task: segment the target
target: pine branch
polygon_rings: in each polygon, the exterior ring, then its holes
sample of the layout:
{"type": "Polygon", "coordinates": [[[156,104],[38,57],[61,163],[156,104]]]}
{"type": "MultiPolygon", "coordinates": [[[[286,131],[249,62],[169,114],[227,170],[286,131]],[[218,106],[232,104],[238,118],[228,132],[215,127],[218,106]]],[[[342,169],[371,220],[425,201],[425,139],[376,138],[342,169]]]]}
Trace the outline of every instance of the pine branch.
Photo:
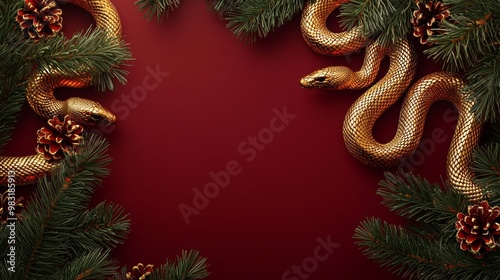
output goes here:
{"type": "Polygon", "coordinates": [[[25,83],[19,81],[18,77],[14,77],[0,80],[0,153],[2,153],[5,146],[11,138],[12,133],[19,113],[21,111],[21,107],[25,99],[25,83]]]}
{"type": "Polygon", "coordinates": [[[451,15],[451,20],[443,22],[441,28],[437,29],[438,34],[429,37],[429,42],[436,43],[433,47],[425,51],[430,57],[438,61],[444,62],[447,70],[454,71],[462,70],[473,66],[477,63],[481,56],[497,49],[500,42],[500,35],[498,31],[500,27],[500,3],[497,1],[480,1],[476,0],[466,1],[448,0],[444,2],[449,8],[451,15]]]}
{"type": "MultiPolygon", "coordinates": [[[[301,11],[304,5],[304,0],[251,0],[247,1],[235,1],[233,7],[226,12],[226,20],[229,21],[227,26],[239,39],[248,43],[253,43],[257,37],[264,38],[272,31],[281,26],[286,22],[292,19],[293,16],[301,11]]],[[[223,10],[224,5],[223,4],[221,10],[223,10]]]]}
{"type": "Polygon", "coordinates": [[[468,83],[468,92],[472,92],[471,96],[475,101],[471,111],[475,113],[478,118],[483,121],[497,122],[500,118],[500,48],[486,54],[466,72],[468,83]]]}
{"type": "Polygon", "coordinates": [[[110,260],[109,251],[104,251],[100,249],[94,249],[94,250],[86,252],[85,251],[72,261],[68,263],[51,278],[55,280],[80,279],[90,280],[93,279],[97,280],[108,279],[116,274],[117,266],[115,261],[110,260]]]}
{"type": "Polygon", "coordinates": [[[404,277],[413,278],[420,274],[422,269],[418,265],[422,266],[422,264],[434,267],[440,266],[432,261],[432,253],[426,250],[433,245],[431,241],[412,236],[404,232],[403,228],[388,224],[379,219],[369,218],[364,221],[356,228],[354,238],[356,239],[356,243],[367,257],[374,260],[382,266],[387,267],[393,272],[404,277]],[[420,251],[418,255],[414,253],[420,251]]]}
{"type": "Polygon", "coordinates": [[[80,213],[74,220],[73,229],[69,238],[70,246],[74,256],[83,251],[88,251],[100,248],[113,249],[118,245],[123,243],[129,232],[129,226],[130,222],[124,212],[123,208],[112,203],[101,202],[94,208],[80,213]]]}
{"type": "Polygon", "coordinates": [[[445,234],[454,229],[454,223],[457,212],[462,212],[466,210],[467,201],[465,197],[456,192],[447,184],[444,192],[438,184],[431,184],[426,180],[409,173],[401,175],[395,175],[390,173],[386,173],[386,179],[380,183],[381,187],[377,192],[383,199],[382,203],[400,216],[420,222],[437,224],[441,225],[441,231],[445,234]]]}
{"type": "Polygon", "coordinates": [[[168,15],[168,10],[173,10],[179,6],[181,0],[138,0],[134,3],[138,8],[138,10],[145,13],[144,16],[149,22],[154,18],[157,22],[161,22],[164,16],[168,15]]]}
{"type": "Polygon", "coordinates": [[[14,20],[18,10],[23,7],[24,3],[23,1],[15,0],[4,0],[0,2],[0,43],[12,42],[16,41],[20,39],[21,33],[18,28],[18,23],[14,20]],[[17,36],[13,36],[13,30],[15,30],[17,36]]]}
{"type": "MultiPolygon", "coordinates": [[[[161,265],[159,268],[155,268],[148,279],[151,280],[188,280],[203,279],[209,276],[207,269],[206,258],[199,257],[199,251],[182,251],[181,256],[177,256],[174,262],[167,260],[165,264],[161,265]]],[[[120,272],[120,273],[114,276],[113,280],[123,280],[128,279],[126,276],[127,268],[123,267],[120,272]]]]}
{"type": "Polygon", "coordinates": [[[455,72],[461,70],[469,68],[479,61],[480,55],[492,51],[494,47],[492,43],[485,33],[486,29],[494,29],[493,21],[489,21],[485,24],[476,24],[476,20],[464,16],[456,15],[452,17],[456,23],[454,24],[444,20],[441,28],[437,29],[441,34],[434,35],[429,37],[428,41],[434,43],[434,46],[424,51],[431,58],[437,61],[442,62],[446,70],[455,72]]]}
{"type": "Polygon", "coordinates": [[[229,11],[233,10],[235,6],[241,5],[244,1],[245,0],[206,0],[207,3],[212,11],[217,13],[223,16],[226,16],[229,11]]]}
{"type": "Polygon", "coordinates": [[[496,255],[491,255],[482,260],[478,260],[468,252],[460,250],[458,242],[448,237],[438,240],[430,240],[409,234],[401,227],[391,225],[374,218],[368,218],[357,227],[354,236],[358,245],[367,256],[396,274],[406,278],[431,279],[497,279],[500,262],[500,257],[496,255]]]}
{"type": "Polygon", "coordinates": [[[361,26],[366,35],[372,37],[378,36],[378,40],[385,45],[396,42],[399,38],[405,38],[409,32],[411,26],[410,21],[412,17],[412,13],[416,6],[413,0],[404,0],[353,0],[341,5],[340,11],[341,21],[341,26],[350,29],[356,26],[361,26]]]}
{"type": "Polygon", "coordinates": [[[24,101],[24,90],[25,86],[24,79],[27,75],[28,69],[19,52],[17,47],[21,44],[20,37],[21,33],[19,32],[18,25],[15,21],[15,16],[19,8],[23,5],[23,1],[10,0],[0,2],[0,154],[9,140],[22,105],[24,101]]]}
{"type": "Polygon", "coordinates": [[[58,72],[65,75],[75,75],[82,74],[82,68],[87,73],[93,76],[93,81],[99,90],[114,89],[113,79],[117,79],[120,83],[125,83],[127,71],[120,69],[120,67],[126,65],[127,61],[131,60],[131,54],[127,44],[121,39],[117,45],[116,39],[104,35],[104,31],[98,28],[95,30],[88,29],[85,33],[79,33],[68,40],[60,33],[53,37],[45,38],[34,44],[27,44],[22,54],[26,59],[27,62],[39,69],[58,69],[58,72]]]}
{"type": "Polygon", "coordinates": [[[167,260],[166,264],[161,266],[152,276],[152,280],[158,280],[162,279],[171,280],[187,280],[202,279],[208,276],[206,258],[200,257],[198,251],[182,251],[181,257],[177,256],[176,262],[171,262],[167,260]]]}
{"type": "Polygon", "coordinates": [[[107,142],[94,136],[86,137],[80,148],[78,153],[67,157],[53,172],[51,178],[40,181],[35,195],[30,199],[30,203],[26,209],[27,214],[23,222],[18,224],[16,228],[18,239],[18,250],[16,255],[19,261],[17,268],[19,272],[14,279],[45,279],[49,276],[54,274],[56,269],[63,266],[71,258],[68,237],[73,231],[73,221],[76,216],[87,207],[92,192],[100,183],[103,176],[107,175],[108,171],[106,167],[110,160],[105,154],[108,146],[107,142]]]}
{"type": "Polygon", "coordinates": [[[491,143],[474,150],[472,171],[474,171],[477,184],[483,187],[489,196],[489,203],[492,205],[500,205],[500,143],[491,143]]]}

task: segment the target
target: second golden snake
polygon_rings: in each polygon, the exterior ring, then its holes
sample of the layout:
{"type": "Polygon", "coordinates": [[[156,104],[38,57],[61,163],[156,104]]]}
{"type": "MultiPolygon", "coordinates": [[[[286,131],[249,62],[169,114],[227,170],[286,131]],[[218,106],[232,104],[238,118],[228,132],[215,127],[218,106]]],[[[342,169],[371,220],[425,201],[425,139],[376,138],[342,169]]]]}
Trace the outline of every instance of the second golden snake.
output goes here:
{"type": "Polygon", "coordinates": [[[405,92],[415,76],[417,59],[414,49],[408,41],[402,40],[387,47],[383,47],[376,42],[368,42],[368,38],[364,37],[359,27],[346,32],[334,33],[327,29],[326,21],[329,15],[346,0],[318,0],[307,5],[304,9],[301,24],[303,36],[307,44],[317,52],[327,55],[345,55],[366,46],[366,53],[362,68],[357,73],[346,67],[340,66],[328,67],[314,72],[300,80],[304,88],[324,88],[337,90],[365,88],[374,82],[384,56],[388,56],[390,60],[389,72],[379,81],[372,86],[352,105],[345,117],[343,133],[346,146],[352,155],[365,164],[376,166],[394,165],[412,153],[418,146],[422,137],[426,114],[431,104],[438,100],[446,100],[451,102],[458,108],[459,120],[451,143],[447,160],[447,172],[451,185],[466,196],[472,201],[480,200],[483,195],[482,190],[473,182],[473,174],[470,168],[473,149],[479,141],[482,125],[470,111],[473,102],[463,93],[464,81],[457,75],[445,72],[438,72],[427,75],[413,84],[406,95],[401,109],[398,127],[395,137],[387,143],[381,143],[374,139],[372,132],[374,124],[384,111],[395,103],[405,92]]]}

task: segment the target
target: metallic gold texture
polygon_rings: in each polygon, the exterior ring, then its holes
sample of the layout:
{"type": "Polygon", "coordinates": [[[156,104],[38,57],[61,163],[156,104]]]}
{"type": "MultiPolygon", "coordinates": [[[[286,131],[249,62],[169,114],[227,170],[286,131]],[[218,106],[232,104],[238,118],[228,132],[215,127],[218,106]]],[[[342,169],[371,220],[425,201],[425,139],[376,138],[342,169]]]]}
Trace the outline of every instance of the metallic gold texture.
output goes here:
{"type": "MultiPolygon", "coordinates": [[[[61,87],[81,88],[89,86],[93,80],[86,69],[76,69],[76,75],[68,76],[63,75],[61,70],[56,68],[35,69],[28,80],[26,94],[29,105],[38,114],[47,119],[57,116],[61,119],[67,114],[76,122],[83,125],[111,125],[115,123],[116,119],[115,115],[96,102],[91,100],[75,97],[70,98],[65,101],[57,100],[54,96],[54,89],[61,87]]],[[[8,171],[15,171],[16,186],[35,183],[38,179],[51,171],[56,163],[47,163],[41,155],[22,157],[0,157],[0,185],[6,185],[8,171]]],[[[122,32],[121,21],[114,5],[108,0],[69,0],[65,2],[79,6],[88,11],[94,18],[97,28],[104,30],[105,36],[119,40],[122,32]]]]}
{"type": "MultiPolygon", "coordinates": [[[[416,73],[417,57],[411,44],[404,39],[384,48],[376,42],[367,43],[365,57],[362,68],[357,73],[344,66],[334,66],[318,70],[301,79],[300,84],[306,88],[322,88],[335,90],[364,88],[373,83],[378,73],[382,59],[388,55],[390,62],[388,73],[380,80],[368,89],[351,107],[347,113],[344,121],[343,134],[346,147],[355,158],[370,166],[387,166],[394,165],[410,155],[419,145],[423,132],[426,116],[429,108],[435,101],[444,100],[451,102],[458,108],[459,120],[451,143],[447,161],[447,174],[453,187],[465,195],[472,201],[477,201],[483,198],[482,189],[474,183],[474,175],[471,170],[472,152],[479,140],[482,129],[482,125],[469,110],[475,102],[467,98],[463,91],[464,83],[460,76],[444,72],[438,72],[427,75],[413,84],[406,94],[401,110],[395,137],[387,143],[381,143],[374,139],[372,132],[376,120],[406,92],[416,73]]],[[[327,29],[326,24],[327,16],[346,0],[317,0],[308,4],[303,13],[301,26],[305,41],[316,51],[328,55],[340,55],[358,50],[367,42],[367,38],[363,38],[358,28],[343,33],[334,33],[327,29]]]]}

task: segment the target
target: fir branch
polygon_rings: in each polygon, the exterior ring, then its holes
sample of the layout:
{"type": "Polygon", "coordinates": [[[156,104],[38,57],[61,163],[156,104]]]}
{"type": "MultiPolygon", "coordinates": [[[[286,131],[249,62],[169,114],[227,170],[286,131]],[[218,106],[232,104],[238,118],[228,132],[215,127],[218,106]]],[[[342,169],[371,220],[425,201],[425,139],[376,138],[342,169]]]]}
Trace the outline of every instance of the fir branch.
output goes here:
{"type": "Polygon", "coordinates": [[[395,226],[374,218],[369,218],[364,221],[356,228],[354,237],[357,245],[361,248],[364,254],[384,267],[388,267],[390,271],[395,273],[404,277],[412,278],[420,274],[421,269],[418,265],[422,266],[422,264],[435,267],[440,265],[432,262],[432,252],[428,252],[428,248],[432,246],[432,242],[428,240],[419,238],[405,233],[402,227],[395,226]],[[414,253],[420,251],[419,255],[414,253]]]}
{"type": "Polygon", "coordinates": [[[494,122],[498,121],[500,117],[500,48],[486,54],[466,72],[468,83],[467,91],[472,93],[471,98],[476,101],[471,109],[480,120],[494,122]]]}
{"type": "Polygon", "coordinates": [[[489,143],[475,150],[473,156],[473,164],[472,169],[475,174],[475,179],[476,183],[484,188],[489,197],[489,203],[492,205],[500,205],[500,143],[489,143]]]}
{"type": "Polygon", "coordinates": [[[368,218],[357,227],[354,236],[357,244],[367,256],[396,274],[406,278],[431,279],[497,279],[500,260],[499,255],[491,255],[481,260],[476,259],[471,253],[460,250],[459,245],[453,238],[443,237],[439,240],[432,241],[421,237],[409,234],[401,227],[395,226],[374,218],[368,218]]]}
{"type": "Polygon", "coordinates": [[[114,89],[113,79],[116,79],[123,84],[126,82],[126,77],[127,71],[120,69],[120,67],[126,65],[127,61],[131,60],[131,54],[127,44],[121,39],[117,44],[117,40],[108,36],[104,36],[104,31],[98,28],[94,30],[88,29],[86,32],[77,34],[68,40],[60,33],[53,37],[45,38],[34,44],[27,44],[22,54],[28,63],[39,69],[55,69],[63,75],[77,75],[82,74],[82,70],[93,76],[93,81],[99,90],[114,89]]]}
{"type": "Polygon", "coordinates": [[[20,81],[19,77],[13,77],[1,80],[0,81],[0,153],[2,153],[5,146],[11,138],[11,135],[14,129],[15,124],[22,105],[25,99],[25,83],[20,81]]]}
{"type": "Polygon", "coordinates": [[[426,180],[409,173],[401,175],[395,175],[390,173],[386,173],[386,179],[380,183],[381,187],[377,192],[383,199],[382,203],[402,217],[413,219],[418,222],[439,224],[443,233],[448,233],[454,230],[454,223],[457,212],[462,212],[466,210],[467,200],[464,196],[456,192],[447,184],[444,192],[438,184],[431,184],[426,180]]]}
{"type": "Polygon", "coordinates": [[[82,212],[75,218],[72,232],[69,239],[71,249],[75,255],[82,251],[88,251],[100,248],[113,249],[118,245],[123,243],[129,232],[130,221],[128,220],[123,208],[112,203],[100,202],[95,208],[82,212]]]}
{"type": "Polygon", "coordinates": [[[68,263],[50,279],[61,280],[73,279],[82,280],[82,279],[89,280],[93,279],[97,280],[108,279],[116,274],[117,266],[116,261],[110,260],[109,251],[104,251],[101,249],[95,249],[88,252],[84,252],[72,261],[68,263]]]}
{"type": "Polygon", "coordinates": [[[449,8],[452,18],[448,21],[443,21],[442,27],[435,30],[439,33],[429,37],[429,42],[436,43],[433,47],[425,51],[428,56],[438,61],[444,62],[445,68],[451,71],[463,70],[475,65],[481,56],[493,51],[498,48],[497,44],[500,43],[500,35],[498,31],[500,27],[500,1],[485,1],[477,0],[463,1],[449,0],[444,2],[449,8]]]}
{"type": "MultiPolygon", "coordinates": [[[[188,280],[203,279],[209,276],[207,269],[206,258],[199,257],[199,251],[186,251],[182,250],[181,257],[177,256],[174,262],[167,260],[166,263],[154,269],[148,279],[151,280],[188,280]]],[[[119,273],[112,278],[115,280],[123,280],[128,279],[126,276],[127,268],[123,267],[119,273]]]]}
{"type": "Polygon", "coordinates": [[[434,43],[434,46],[424,51],[431,58],[437,61],[442,62],[446,70],[455,72],[459,70],[467,69],[477,63],[481,55],[494,49],[493,43],[484,33],[486,29],[493,29],[492,21],[488,21],[485,25],[476,24],[476,20],[464,16],[456,15],[452,17],[455,21],[455,24],[448,21],[442,21],[441,28],[437,29],[440,33],[429,37],[428,41],[434,43]]]}
{"type": "Polygon", "coordinates": [[[152,280],[158,280],[162,279],[171,280],[187,280],[202,279],[209,276],[207,269],[206,258],[199,257],[199,252],[195,251],[182,251],[181,257],[177,256],[176,261],[172,262],[167,260],[166,264],[162,265],[152,276],[152,280]]]}
{"type": "Polygon", "coordinates": [[[229,11],[233,10],[236,6],[240,5],[245,1],[243,0],[206,0],[206,1],[209,6],[211,10],[223,16],[227,15],[229,11]]]}
{"type": "Polygon", "coordinates": [[[305,2],[304,0],[250,0],[248,1],[234,2],[233,7],[227,11],[227,15],[226,20],[229,21],[227,26],[239,39],[248,43],[253,43],[257,37],[264,38],[272,31],[281,26],[286,22],[290,20],[293,16],[301,11],[305,2]]]}
{"type": "Polygon", "coordinates": [[[54,268],[58,268],[65,264],[71,256],[68,254],[70,247],[67,236],[72,233],[73,219],[87,207],[93,189],[100,184],[101,178],[107,174],[107,166],[109,159],[105,154],[108,144],[103,140],[94,136],[86,137],[85,142],[80,146],[79,153],[69,155],[57,166],[49,180],[45,178],[39,182],[36,194],[30,199],[30,203],[26,209],[27,214],[25,220],[16,227],[17,235],[23,237],[18,239],[19,247],[17,254],[19,261],[17,268],[20,272],[15,279],[46,279],[48,275],[55,273],[54,268]]]}
{"type": "Polygon", "coordinates": [[[18,50],[21,43],[20,39],[21,37],[15,17],[18,9],[23,5],[23,1],[12,0],[0,1],[0,154],[9,140],[22,105],[24,101],[25,89],[25,85],[24,80],[28,72],[28,68],[21,55],[18,50]]]}
{"type": "Polygon", "coordinates": [[[340,11],[341,21],[341,26],[350,29],[356,26],[360,26],[366,35],[372,37],[378,36],[378,40],[385,45],[396,42],[399,38],[405,38],[409,32],[411,27],[410,21],[412,17],[412,13],[416,6],[414,1],[408,0],[353,0],[341,5],[340,11]]]}
{"type": "Polygon", "coordinates": [[[4,0],[0,2],[0,42],[4,43],[8,41],[16,41],[21,37],[21,33],[19,29],[15,29],[20,25],[14,20],[18,10],[23,7],[24,3],[23,1],[15,0],[4,0]],[[12,36],[14,29],[18,36],[12,36]]]}
{"type": "Polygon", "coordinates": [[[139,11],[144,12],[144,18],[150,21],[154,18],[157,22],[161,22],[164,16],[168,15],[168,10],[173,10],[179,6],[181,0],[136,0],[135,4],[138,8],[139,11]]]}

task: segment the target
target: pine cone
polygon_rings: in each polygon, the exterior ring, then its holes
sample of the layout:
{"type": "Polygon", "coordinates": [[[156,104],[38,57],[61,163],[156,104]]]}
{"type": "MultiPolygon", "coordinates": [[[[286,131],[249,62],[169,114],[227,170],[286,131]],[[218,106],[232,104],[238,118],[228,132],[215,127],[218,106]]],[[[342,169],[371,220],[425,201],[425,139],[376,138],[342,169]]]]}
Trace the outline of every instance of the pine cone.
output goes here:
{"type": "Polygon", "coordinates": [[[61,159],[65,153],[69,152],[79,144],[79,140],[82,138],[81,134],[84,128],[72,121],[67,114],[62,122],[56,117],[47,121],[51,128],[42,127],[41,129],[37,131],[37,146],[36,151],[44,156],[47,161],[52,161],[61,159]]]}
{"type": "Polygon", "coordinates": [[[139,264],[133,267],[132,272],[127,272],[126,277],[126,279],[131,280],[144,280],[149,279],[154,267],[152,264],[147,264],[149,265],[145,266],[141,263],[139,263],[139,264]]]}
{"type": "Polygon", "coordinates": [[[25,0],[25,8],[18,10],[16,20],[19,24],[25,36],[37,41],[46,36],[52,36],[62,29],[62,10],[58,8],[57,3],[53,0],[25,0]]]}
{"type": "Polygon", "coordinates": [[[460,247],[463,251],[467,250],[474,254],[479,259],[483,257],[484,253],[494,250],[500,245],[500,207],[496,206],[492,208],[487,201],[483,201],[478,205],[468,206],[468,215],[461,213],[457,214],[458,221],[454,224],[458,231],[456,235],[457,241],[460,242],[460,247]]]}
{"type": "Polygon", "coordinates": [[[430,46],[433,44],[427,41],[428,37],[435,33],[440,33],[431,29],[440,27],[442,20],[449,18],[450,14],[449,10],[443,3],[438,0],[429,0],[426,5],[421,1],[418,2],[417,5],[419,9],[413,12],[413,18],[411,19],[414,29],[413,35],[420,38],[420,43],[430,46]]]}
{"type": "Polygon", "coordinates": [[[24,206],[21,202],[25,199],[22,197],[18,197],[14,199],[12,197],[9,201],[9,195],[8,190],[1,195],[0,199],[0,223],[4,224],[6,223],[8,218],[12,218],[14,216],[19,220],[23,219],[20,213],[24,208],[24,206]],[[9,202],[10,204],[10,210],[9,207],[9,202]]]}

